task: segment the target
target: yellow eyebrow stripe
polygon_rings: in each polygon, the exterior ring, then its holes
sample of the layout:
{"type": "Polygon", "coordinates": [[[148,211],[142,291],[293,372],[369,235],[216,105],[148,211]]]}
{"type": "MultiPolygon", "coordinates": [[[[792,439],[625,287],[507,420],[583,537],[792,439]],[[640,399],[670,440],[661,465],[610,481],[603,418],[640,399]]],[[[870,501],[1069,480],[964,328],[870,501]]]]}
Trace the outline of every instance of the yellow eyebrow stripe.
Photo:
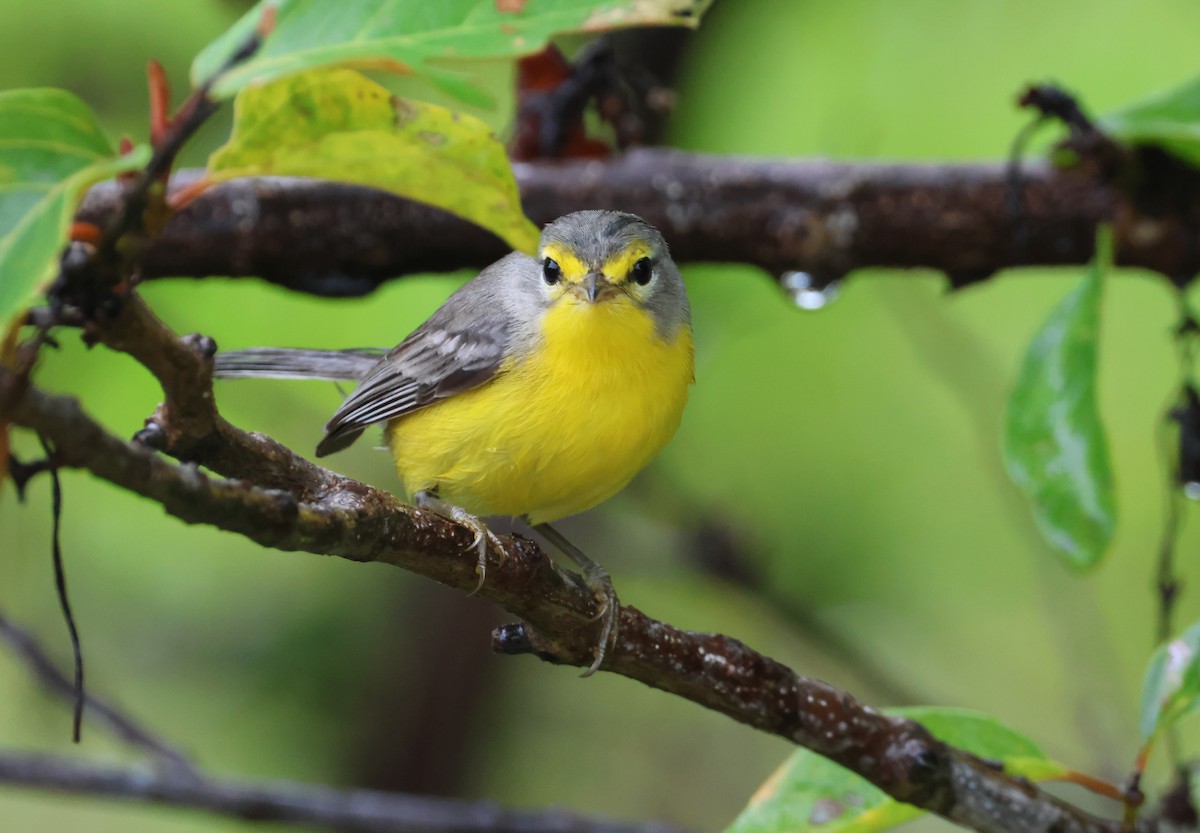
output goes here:
{"type": "Polygon", "coordinates": [[[651,255],[650,249],[645,243],[635,242],[608,260],[603,265],[604,274],[615,283],[621,283],[626,281],[633,264],[642,258],[651,255]]]}
{"type": "Polygon", "coordinates": [[[572,283],[579,283],[587,275],[588,269],[585,263],[577,257],[569,250],[555,243],[549,243],[542,251],[542,258],[548,257],[557,262],[565,279],[572,283]]]}

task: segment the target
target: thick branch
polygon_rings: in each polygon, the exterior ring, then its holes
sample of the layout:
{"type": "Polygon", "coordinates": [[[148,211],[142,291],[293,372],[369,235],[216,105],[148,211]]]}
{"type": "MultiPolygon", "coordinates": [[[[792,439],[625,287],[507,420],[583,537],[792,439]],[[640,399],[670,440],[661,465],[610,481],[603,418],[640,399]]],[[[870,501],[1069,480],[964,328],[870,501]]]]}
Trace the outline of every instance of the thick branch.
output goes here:
{"type": "Polygon", "coordinates": [[[138,442],[185,461],[199,462],[225,476],[249,480],[260,486],[284,490],[302,499],[317,499],[321,496],[354,489],[355,483],[298,456],[269,437],[239,429],[222,418],[216,409],[212,388],[212,359],[217,349],[212,339],[194,334],[179,339],[145,305],[138,295],[131,293],[121,299],[118,312],[87,324],[87,336],[135,358],[153,374],[163,388],[164,401],[135,438],[138,442]]]}
{"type": "MultiPolygon", "coordinates": [[[[1118,831],[1121,825],[1098,820],[973,757],[933,740],[920,725],[880,714],[826,684],[799,675],[727,636],[684,632],[625,606],[620,612],[620,634],[603,667],[690,700],[800,744],[848,767],[895,797],[980,831],[1118,831]]],[[[306,503],[285,492],[207,476],[192,465],[174,465],[147,449],[112,437],[71,399],[48,395],[31,386],[17,400],[9,371],[0,371],[0,410],[19,425],[38,428],[54,442],[62,465],[78,467],[161,504],[170,513],[191,523],[205,523],[242,534],[266,546],[393,564],[470,592],[477,584],[470,531],[441,517],[404,506],[392,496],[363,484],[306,503]]],[[[487,579],[479,594],[527,621],[523,633],[530,648],[549,660],[583,666],[590,664],[595,636],[594,596],[578,577],[559,569],[532,543],[516,536],[506,539],[506,559],[489,554],[487,579]]]]}
{"type": "MultiPolygon", "coordinates": [[[[580,208],[615,208],[639,213],[663,232],[679,262],[734,262],[758,265],[776,276],[792,269],[811,273],[820,284],[865,267],[925,267],[944,271],[961,284],[1009,267],[1082,264],[1091,259],[1097,223],[1114,223],[1117,263],[1148,268],[1170,276],[1191,276],[1200,270],[1200,229],[1195,206],[1157,215],[1138,206],[1091,174],[1056,171],[1043,164],[1029,164],[1015,191],[1003,166],[996,164],[880,164],[774,160],[700,155],[668,150],[640,150],[608,161],[540,162],[514,165],[526,210],[539,224],[580,208]]],[[[505,253],[506,246],[488,233],[442,211],[365,188],[293,179],[248,179],[225,183],[208,191],[169,222],[144,259],[144,276],[258,276],[298,290],[325,295],[362,295],[395,275],[483,266],[505,253]]],[[[80,211],[81,217],[97,223],[114,211],[120,197],[114,185],[94,187],[80,211]]],[[[186,171],[175,178],[177,187],[195,178],[186,171]]]]}
{"type": "Polygon", "coordinates": [[[679,829],[663,824],[630,824],[580,816],[563,811],[543,812],[509,810],[490,803],[475,803],[364,790],[340,790],[324,786],[283,781],[238,781],[201,778],[85,764],[57,757],[0,753],[0,782],[45,790],[190,808],[235,818],[314,825],[356,833],[679,833],[679,829]]]}

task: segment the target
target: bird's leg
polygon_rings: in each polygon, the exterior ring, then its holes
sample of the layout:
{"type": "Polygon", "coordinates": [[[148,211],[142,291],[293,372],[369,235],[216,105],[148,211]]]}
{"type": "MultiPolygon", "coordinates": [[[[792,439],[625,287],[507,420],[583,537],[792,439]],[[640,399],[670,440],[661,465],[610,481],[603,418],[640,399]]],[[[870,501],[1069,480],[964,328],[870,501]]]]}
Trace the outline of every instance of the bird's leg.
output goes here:
{"type": "Polygon", "coordinates": [[[610,645],[615,641],[620,607],[618,598],[610,576],[604,568],[585,554],[556,529],[546,522],[532,525],[536,531],[567,556],[582,570],[587,585],[593,592],[600,608],[596,618],[602,621],[601,634],[595,649],[595,659],[589,668],[582,673],[584,677],[594,674],[600,666],[610,645]]]}
{"type": "Polygon", "coordinates": [[[480,518],[455,505],[441,499],[431,490],[422,490],[413,495],[414,502],[420,508],[432,511],[444,517],[468,527],[476,534],[472,546],[477,552],[478,560],[477,564],[478,582],[471,595],[477,593],[483,586],[486,573],[486,563],[489,541],[501,560],[507,557],[502,542],[483,522],[480,518]]]}

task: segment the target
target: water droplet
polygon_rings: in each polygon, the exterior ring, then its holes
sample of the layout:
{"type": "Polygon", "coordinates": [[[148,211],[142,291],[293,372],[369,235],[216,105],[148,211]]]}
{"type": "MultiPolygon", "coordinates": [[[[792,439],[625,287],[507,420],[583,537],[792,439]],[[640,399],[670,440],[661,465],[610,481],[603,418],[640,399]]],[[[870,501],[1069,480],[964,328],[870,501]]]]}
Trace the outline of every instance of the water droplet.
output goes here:
{"type": "Polygon", "coordinates": [[[1186,497],[1192,500],[1200,500],[1200,483],[1193,481],[1184,484],[1183,489],[1186,497]]]}
{"type": "Polygon", "coordinates": [[[805,310],[817,310],[828,306],[837,296],[839,292],[839,281],[824,283],[814,278],[811,273],[800,271],[789,271],[780,276],[780,283],[798,307],[805,310]]]}
{"type": "Polygon", "coordinates": [[[818,825],[826,823],[835,819],[843,813],[844,807],[836,800],[827,797],[819,799],[814,803],[809,816],[809,823],[812,825],[818,825]]]}

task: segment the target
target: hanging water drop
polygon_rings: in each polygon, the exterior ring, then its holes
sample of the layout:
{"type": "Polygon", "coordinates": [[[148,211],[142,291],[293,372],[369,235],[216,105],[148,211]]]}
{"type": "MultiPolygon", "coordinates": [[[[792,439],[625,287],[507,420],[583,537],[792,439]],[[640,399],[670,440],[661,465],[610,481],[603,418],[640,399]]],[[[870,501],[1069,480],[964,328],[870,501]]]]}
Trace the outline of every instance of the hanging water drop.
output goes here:
{"type": "Polygon", "coordinates": [[[838,281],[822,282],[814,278],[811,273],[802,271],[789,271],[780,276],[780,284],[791,297],[793,301],[800,309],[809,310],[818,310],[827,306],[838,296],[840,285],[838,281]]]}
{"type": "Polygon", "coordinates": [[[1184,494],[1188,499],[1195,500],[1200,500],[1200,483],[1194,481],[1190,481],[1183,484],[1183,490],[1184,494]]]}

